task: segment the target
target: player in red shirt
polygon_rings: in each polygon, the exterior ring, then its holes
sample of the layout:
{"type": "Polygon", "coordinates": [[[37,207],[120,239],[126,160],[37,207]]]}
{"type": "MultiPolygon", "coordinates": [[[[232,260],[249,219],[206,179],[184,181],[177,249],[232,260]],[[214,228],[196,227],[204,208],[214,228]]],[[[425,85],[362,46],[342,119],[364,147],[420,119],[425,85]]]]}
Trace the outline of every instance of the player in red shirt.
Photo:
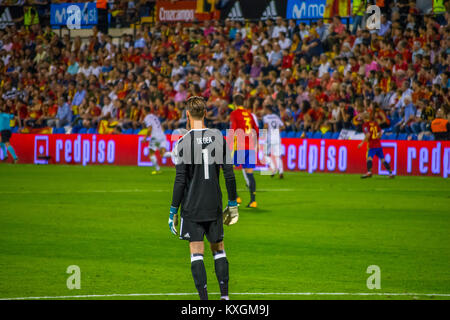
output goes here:
{"type": "Polygon", "coordinates": [[[368,143],[367,160],[367,166],[368,172],[360,178],[368,178],[372,177],[372,162],[375,155],[379,158],[384,166],[389,172],[389,177],[393,178],[394,176],[391,170],[389,163],[385,161],[383,150],[381,146],[380,140],[382,133],[381,128],[378,123],[375,119],[375,110],[373,109],[370,114],[364,113],[363,117],[366,121],[363,125],[362,129],[365,135],[365,138],[358,146],[359,149],[366,142],[368,143]]]}
{"type": "MultiPolygon", "coordinates": [[[[233,97],[236,108],[230,115],[230,132],[227,140],[230,144],[233,143],[234,163],[236,167],[242,165],[242,168],[249,187],[251,200],[247,207],[252,208],[256,208],[257,204],[255,200],[256,183],[253,174],[253,170],[256,165],[256,159],[259,130],[258,126],[250,110],[246,110],[243,106],[244,102],[244,98],[242,94],[238,94],[233,97]]],[[[241,199],[238,197],[236,202],[241,203],[241,199]]]]}

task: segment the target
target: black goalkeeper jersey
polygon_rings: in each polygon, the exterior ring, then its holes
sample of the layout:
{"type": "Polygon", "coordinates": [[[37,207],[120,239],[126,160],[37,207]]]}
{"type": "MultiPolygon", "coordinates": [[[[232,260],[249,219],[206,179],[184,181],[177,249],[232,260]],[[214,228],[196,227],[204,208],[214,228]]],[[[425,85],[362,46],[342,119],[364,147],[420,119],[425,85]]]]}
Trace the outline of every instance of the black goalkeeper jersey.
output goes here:
{"type": "Polygon", "coordinates": [[[194,129],[185,134],[176,144],[173,151],[174,158],[176,165],[176,174],[173,192],[172,206],[177,207],[181,206],[181,217],[196,222],[217,220],[222,214],[222,196],[219,177],[222,166],[228,195],[228,200],[236,200],[237,195],[236,190],[236,184],[231,155],[225,140],[219,130],[211,129],[194,129]]]}

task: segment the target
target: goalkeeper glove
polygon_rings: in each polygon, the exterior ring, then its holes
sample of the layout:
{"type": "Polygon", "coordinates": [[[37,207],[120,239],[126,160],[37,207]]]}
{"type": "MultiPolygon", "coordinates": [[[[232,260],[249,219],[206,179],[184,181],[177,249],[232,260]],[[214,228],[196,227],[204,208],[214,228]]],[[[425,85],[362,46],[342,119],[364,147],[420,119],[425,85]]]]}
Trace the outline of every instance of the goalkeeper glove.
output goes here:
{"type": "Polygon", "coordinates": [[[176,227],[178,224],[178,216],[177,214],[178,208],[171,206],[170,209],[169,219],[168,222],[170,231],[175,235],[177,235],[177,231],[176,227]]]}
{"type": "Polygon", "coordinates": [[[238,208],[236,200],[232,201],[228,201],[228,205],[225,209],[223,213],[223,223],[226,225],[231,225],[237,223],[237,222],[239,218],[238,208]]]}

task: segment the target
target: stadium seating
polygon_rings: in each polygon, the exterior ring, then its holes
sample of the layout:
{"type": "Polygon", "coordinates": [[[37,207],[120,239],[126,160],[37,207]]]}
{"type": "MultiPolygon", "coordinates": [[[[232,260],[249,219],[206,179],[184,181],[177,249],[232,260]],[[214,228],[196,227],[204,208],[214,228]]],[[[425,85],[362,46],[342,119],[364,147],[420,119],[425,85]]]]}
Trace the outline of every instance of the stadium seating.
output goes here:
{"type": "Polygon", "coordinates": [[[332,139],[338,139],[340,134],[340,132],[335,132],[334,134],[333,132],[332,139]]]}
{"type": "Polygon", "coordinates": [[[313,138],[314,139],[321,139],[322,137],[322,133],[319,131],[315,132],[314,131],[313,138]]]}
{"type": "Polygon", "coordinates": [[[391,140],[397,140],[398,134],[396,133],[388,133],[388,138],[386,139],[391,140]]]}
{"type": "MultiPolygon", "coordinates": [[[[341,132],[333,132],[329,131],[323,134],[319,131],[314,132],[292,131],[284,131],[280,132],[280,138],[301,138],[304,133],[306,138],[311,139],[338,139],[341,132]]],[[[398,134],[385,130],[381,138],[383,140],[409,140],[418,141],[418,134],[412,134],[402,133],[398,134]]],[[[86,128],[77,126],[73,127],[71,133],[76,134],[98,134],[97,128],[86,128]]],[[[126,134],[137,134],[143,129],[136,129],[128,128],[121,133],[126,134]]],[[[65,134],[65,128],[64,127],[60,128],[53,128],[52,133],[57,134],[65,134]]],[[[435,137],[431,134],[427,134],[422,137],[422,141],[433,141],[435,137]]],[[[20,128],[14,127],[10,129],[12,133],[18,133],[20,128]]],[[[171,134],[174,132],[171,130],[165,130],[164,133],[167,134],[171,134]]],[[[221,132],[223,136],[226,136],[226,130],[222,130],[221,132]]]]}
{"type": "Polygon", "coordinates": [[[55,128],[53,129],[53,133],[58,134],[65,134],[65,130],[62,126],[61,128],[55,128]]]}
{"type": "Polygon", "coordinates": [[[395,133],[384,133],[381,138],[383,140],[396,140],[397,138],[397,134],[395,133]]]}
{"type": "Polygon", "coordinates": [[[322,138],[325,139],[331,139],[333,135],[333,132],[329,131],[328,131],[324,134],[323,134],[322,138]]]}
{"type": "Polygon", "coordinates": [[[288,132],[287,137],[288,138],[295,138],[296,136],[296,132],[294,131],[290,131],[292,132],[288,132]]]}

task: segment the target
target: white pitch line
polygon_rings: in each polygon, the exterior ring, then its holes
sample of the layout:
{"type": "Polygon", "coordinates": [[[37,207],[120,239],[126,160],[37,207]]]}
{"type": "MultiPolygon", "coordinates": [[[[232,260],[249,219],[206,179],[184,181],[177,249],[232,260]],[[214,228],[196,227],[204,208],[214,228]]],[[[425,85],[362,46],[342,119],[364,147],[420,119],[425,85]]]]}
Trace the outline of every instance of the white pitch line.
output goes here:
{"type": "MultiPolygon", "coordinates": [[[[231,295],[287,295],[310,296],[318,295],[327,296],[327,295],[332,296],[427,296],[450,297],[450,294],[430,293],[380,293],[376,292],[360,293],[331,293],[309,292],[301,292],[297,293],[292,292],[288,293],[231,293],[231,295]]],[[[64,299],[87,298],[116,297],[128,297],[151,296],[195,296],[199,293],[141,293],[143,294],[136,293],[134,294],[106,294],[102,295],[98,294],[88,295],[80,295],[58,296],[27,297],[0,298],[0,300],[32,300],[55,299],[64,299]]],[[[213,295],[218,295],[221,294],[217,292],[207,293],[213,295]]]]}
{"type": "MultiPolygon", "coordinates": [[[[81,194],[98,193],[140,193],[149,192],[147,193],[156,192],[170,192],[162,189],[153,190],[133,189],[124,189],[122,190],[56,190],[52,191],[48,190],[41,190],[31,191],[27,190],[19,191],[0,191],[0,194],[72,194],[77,193],[81,194]]],[[[288,192],[299,191],[294,189],[261,189],[258,191],[265,192],[288,192]]],[[[245,191],[249,189],[238,189],[238,191],[245,191]]],[[[306,190],[311,190],[309,189],[303,189],[306,190]]]]}
{"type": "MultiPolygon", "coordinates": [[[[303,190],[292,189],[286,188],[283,188],[279,189],[257,189],[257,192],[288,192],[301,191],[303,190]]],[[[237,191],[248,191],[248,189],[240,188],[238,188],[237,191]]],[[[305,191],[310,190],[308,189],[302,189],[305,191]]]]}
{"type": "MultiPolygon", "coordinates": [[[[5,298],[0,298],[0,300],[33,300],[50,299],[85,298],[108,297],[126,297],[149,296],[183,296],[196,295],[199,293],[152,293],[148,294],[110,294],[100,295],[96,294],[90,295],[81,295],[59,296],[54,296],[32,297],[25,297],[5,298]]],[[[208,293],[211,294],[216,294],[214,293],[208,293]]]]}
{"type": "Polygon", "coordinates": [[[59,190],[49,191],[45,190],[27,191],[0,191],[0,194],[67,194],[80,193],[84,194],[95,193],[132,193],[137,192],[135,193],[150,192],[166,192],[166,190],[146,190],[134,189],[130,189],[128,190],[59,190]]]}
{"type": "Polygon", "coordinates": [[[365,296],[420,296],[439,296],[450,297],[450,294],[428,293],[378,293],[374,292],[366,293],[327,293],[306,292],[302,293],[233,293],[233,295],[335,295],[337,296],[342,295],[365,296]]]}

